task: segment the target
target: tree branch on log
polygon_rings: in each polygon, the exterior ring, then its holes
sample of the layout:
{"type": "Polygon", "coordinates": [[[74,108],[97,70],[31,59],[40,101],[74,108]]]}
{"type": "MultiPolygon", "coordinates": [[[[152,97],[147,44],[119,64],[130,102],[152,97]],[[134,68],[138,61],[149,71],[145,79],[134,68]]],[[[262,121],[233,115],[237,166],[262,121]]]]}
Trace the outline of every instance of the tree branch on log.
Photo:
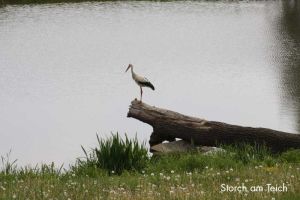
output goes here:
{"type": "Polygon", "coordinates": [[[295,134],[283,132],[265,128],[260,128],[246,127],[228,124],[222,122],[210,121],[194,117],[188,116],[169,110],[155,107],[139,101],[135,99],[131,103],[127,117],[132,117],[150,125],[153,127],[153,132],[150,138],[150,146],[156,145],[166,140],[169,141],[174,141],[177,137],[189,142],[193,142],[195,145],[214,146],[218,146],[221,144],[237,144],[241,143],[258,144],[266,145],[268,147],[274,152],[281,152],[291,148],[300,148],[300,134],[295,134]]]}

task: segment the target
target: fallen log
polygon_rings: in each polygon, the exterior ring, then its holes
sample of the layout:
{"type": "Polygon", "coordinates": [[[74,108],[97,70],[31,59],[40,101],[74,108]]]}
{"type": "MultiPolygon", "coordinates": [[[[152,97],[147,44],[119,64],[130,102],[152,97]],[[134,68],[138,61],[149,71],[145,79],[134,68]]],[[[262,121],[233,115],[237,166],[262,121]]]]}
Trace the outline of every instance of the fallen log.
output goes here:
{"type": "Polygon", "coordinates": [[[131,117],[139,120],[152,126],[153,130],[149,142],[151,146],[161,143],[164,141],[175,141],[176,137],[185,141],[194,143],[195,145],[212,146],[218,146],[221,144],[238,144],[242,143],[255,144],[260,144],[265,145],[270,148],[274,152],[281,152],[291,148],[300,148],[300,134],[295,134],[283,132],[265,128],[260,128],[246,127],[214,121],[208,121],[204,119],[188,116],[169,110],[155,107],[139,101],[135,99],[131,103],[127,117],[131,117]]]}

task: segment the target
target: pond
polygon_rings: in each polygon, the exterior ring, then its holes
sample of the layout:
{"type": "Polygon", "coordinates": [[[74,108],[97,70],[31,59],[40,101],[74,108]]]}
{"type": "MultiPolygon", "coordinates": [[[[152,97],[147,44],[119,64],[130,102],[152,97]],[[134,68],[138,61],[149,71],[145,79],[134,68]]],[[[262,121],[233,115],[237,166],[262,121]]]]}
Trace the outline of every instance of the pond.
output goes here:
{"type": "Polygon", "coordinates": [[[123,137],[126,132],[130,138],[136,135],[139,140],[147,142],[152,131],[151,127],[136,120],[126,117],[130,102],[135,98],[139,98],[139,88],[131,78],[130,73],[124,73],[129,63],[133,64],[136,72],[147,77],[155,85],[156,91],[145,89],[143,99],[148,104],[207,119],[246,126],[263,127],[296,133],[300,131],[300,21],[300,11],[298,1],[202,2],[185,1],[163,2],[130,2],[108,2],[6,6],[0,9],[0,150],[1,156],[12,150],[12,158],[17,158],[20,165],[53,162],[67,165],[83,154],[80,145],[88,148],[97,145],[96,134],[104,138],[118,131],[123,137]]]}

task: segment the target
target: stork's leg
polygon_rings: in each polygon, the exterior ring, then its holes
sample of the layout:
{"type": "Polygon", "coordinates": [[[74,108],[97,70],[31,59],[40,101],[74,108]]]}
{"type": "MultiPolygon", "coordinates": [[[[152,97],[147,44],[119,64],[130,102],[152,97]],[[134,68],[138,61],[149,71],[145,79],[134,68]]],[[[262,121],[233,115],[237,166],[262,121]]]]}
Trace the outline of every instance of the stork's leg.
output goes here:
{"type": "Polygon", "coordinates": [[[143,91],[141,86],[140,88],[140,92],[141,96],[140,95],[140,100],[142,103],[142,97],[143,91]]]}

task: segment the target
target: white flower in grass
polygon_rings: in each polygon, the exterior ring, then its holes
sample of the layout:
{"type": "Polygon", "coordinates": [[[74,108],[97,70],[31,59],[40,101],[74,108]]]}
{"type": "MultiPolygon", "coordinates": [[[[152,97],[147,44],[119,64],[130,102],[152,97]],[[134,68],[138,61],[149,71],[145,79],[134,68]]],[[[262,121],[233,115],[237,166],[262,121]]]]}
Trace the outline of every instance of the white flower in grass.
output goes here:
{"type": "Polygon", "coordinates": [[[186,172],[187,175],[190,176],[192,175],[192,172],[186,172]]]}
{"type": "Polygon", "coordinates": [[[154,173],[149,174],[152,176],[154,176],[154,173]]]}
{"type": "Polygon", "coordinates": [[[13,194],[12,198],[15,199],[16,199],[17,195],[16,197],[16,194],[13,194]]]}
{"type": "Polygon", "coordinates": [[[174,170],[171,170],[171,174],[174,174],[174,170]]]}

